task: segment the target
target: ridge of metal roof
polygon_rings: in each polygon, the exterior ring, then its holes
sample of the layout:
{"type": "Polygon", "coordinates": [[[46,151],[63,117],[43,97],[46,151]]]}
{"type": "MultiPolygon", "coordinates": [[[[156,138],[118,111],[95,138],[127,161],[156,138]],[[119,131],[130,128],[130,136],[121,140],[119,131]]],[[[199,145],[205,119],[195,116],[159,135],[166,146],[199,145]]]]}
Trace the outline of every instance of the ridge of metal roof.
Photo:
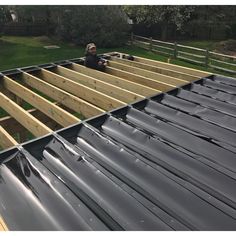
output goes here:
{"type": "MultiPolygon", "coordinates": [[[[24,143],[0,153],[0,214],[10,230],[236,230],[236,96],[236,80],[222,76],[212,75],[165,93],[158,94],[83,121],[40,138],[24,143]]],[[[52,64],[45,64],[38,67],[53,66],[52,64]]],[[[54,64],[66,64],[69,60],[54,64]]],[[[25,69],[36,69],[35,67],[25,69]]]]}

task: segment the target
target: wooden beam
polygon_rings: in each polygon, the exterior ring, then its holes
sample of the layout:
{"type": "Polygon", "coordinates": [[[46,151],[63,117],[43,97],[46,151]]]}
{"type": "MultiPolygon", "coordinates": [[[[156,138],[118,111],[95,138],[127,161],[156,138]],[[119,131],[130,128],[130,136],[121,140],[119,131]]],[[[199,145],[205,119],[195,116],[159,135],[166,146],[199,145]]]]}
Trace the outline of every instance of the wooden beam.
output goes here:
{"type": "Polygon", "coordinates": [[[113,75],[118,76],[124,79],[137,83],[150,87],[154,89],[159,90],[158,92],[164,92],[172,89],[176,87],[172,85],[171,85],[156,81],[157,80],[152,79],[142,76],[129,72],[118,69],[108,66],[106,68],[106,72],[113,75]]]}
{"type": "Polygon", "coordinates": [[[8,228],[6,224],[0,214],[0,231],[8,231],[8,228]]]}
{"type": "Polygon", "coordinates": [[[2,77],[0,80],[0,92],[1,92],[12,100],[16,102],[17,96],[13,94],[13,93],[8,90],[5,89],[2,82],[2,77]]]}
{"type": "Polygon", "coordinates": [[[0,107],[1,107],[9,114],[13,117],[20,123],[35,136],[38,137],[45,135],[51,132],[52,132],[52,130],[38,120],[33,116],[26,111],[14,102],[4,95],[5,94],[0,93],[0,107]]]}
{"type": "Polygon", "coordinates": [[[109,66],[125,71],[132,73],[133,73],[149,78],[156,80],[156,81],[170,85],[176,86],[180,86],[185,84],[189,82],[183,80],[161,74],[150,71],[143,69],[135,67],[121,63],[113,61],[109,61],[109,66]]]}
{"type": "MultiPolygon", "coordinates": [[[[169,69],[180,72],[196,76],[200,78],[203,77],[211,75],[211,73],[199,70],[189,68],[172,64],[162,62],[154,60],[141,57],[135,56],[134,57],[134,61],[135,61],[151,65],[156,66],[167,69],[169,69]]],[[[129,54],[124,54],[127,55],[129,54]]]]}
{"type": "MultiPolygon", "coordinates": [[[[0,124],[4,129],[8,130],[9,134],[13,136],[14,135],[18,132],[21,136],[21,133],[25,133],[27,131],[17,120],[10,116],[7,116],[5,117],[0,118],[0,124]]],[[[40,111],[36,109],[31,109],[26,111],[28,112],[43,123],[48,127],[53,130],[56,130],[62,128],[60,125],[51,119],[50,118],[40,111]]]]}
{"type": "Polygon", "coordinates": [[[129,91],[125,89],[120,88],[116,86],[102,81],[92,77],[69,69],[61,66],[57,66],[55,70],[55,72],[62,76],[63,76],[73,81],[84,85],[107,95],[115,98],[124,102],[128,103],[135,100],[143,98],[139,95],[129,91]]]}
{"type": "Polygon", "coordinates": [[[37,77],[23,71],[22,76],[22,81],[26,84],[33,88],[34,88],[62,104],[74,111],[81,113],[87,118],[100,114],[104,112],[105,111],[101,109],[77,97],[44,81],[38,78],[37,77]]]}
{"type": "Polygon", "coordinates": [[[10,134],[0,125],[0,146],[5,149],[8,148],[12,147],[18,144],[10,134]]]}
{"type": "Polygon", "coordinates": [[[142,96],[149,96],[153,95],[157,93],[157,90],[151,88],[137,83],[131,82],[133,81],[128,81],[119,77],[115,76],[96,70],[88,68],[84,66],[78,64],[72,63],[69,68],[80,73],[82,73],[88,76],[93,77],[97,79],[124,89],[126,89],[129,91],[133,92],[142,96]]]}
{"type": "Polygon", "coordinates": [[[32,91],[4,75],[3,79],[3,83],[5,87],[6,88],[13,93],[24,100],[29,103],[36,108],[64,127],[74,124],[80,121],[81,120],[72,115],[53,103],[44,98],[32,91]]]}
{"type": "Polygon", "coordinates": [[[91,103],[106,110],[110,110],[116,108],[120,106],[126,105],[127,104],[123,102],[104,94],[100,92],[73,81],[57,74],[53,73],[50,71],[43,69],[40,71],[42,77],[45,81],[54,85],[62,89],[91,103]]]}
{"type": "Polygon", "coordinates": [[[186,81],[191,82],[196,80],[200,78],[197,76],[192,75],[176,71],[155,66],[135,61],[131,61],[126,59],[122,59],[115,57],[111,57],[111,60],[113,60],[123,64],[126,64],[135,67],[151,71],[153,72],[162,74],[186,81]]]}

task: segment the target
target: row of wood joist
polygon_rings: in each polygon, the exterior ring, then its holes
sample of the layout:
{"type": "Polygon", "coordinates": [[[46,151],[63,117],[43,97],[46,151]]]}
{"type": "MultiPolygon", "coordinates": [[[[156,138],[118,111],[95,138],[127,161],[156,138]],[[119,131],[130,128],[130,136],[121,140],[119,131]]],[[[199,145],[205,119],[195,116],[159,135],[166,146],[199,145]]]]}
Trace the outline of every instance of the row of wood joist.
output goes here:
{"type": "MultiPolygon", "coordinates": [[[[0,95],[0,105],[10,116],[0,119],[0,134],[1,138],[0,145],[5,148],[16,145],[16,140],[11,136],[17,132],[21,133],[22,137],[27,136],[26,131],[30,132],[35,137],[39,137],[49,133],[61,127],[66,127],[81,121],[76,114],[81,114],[83,117],[88,118],[102,113],[109,110],[113,109],[158,93],[167,91],[195,80],[208,74],[203,72],[181,67],[171,67],[167,64],[143,58],[137,57],[132,61],[115,57],[111,57],[105,73],[90,69],[76,63],[72,63],[66,66],[56,66],[50,69],[40,69],[34,72],[23,72],[16,78],[14,75],[10,76],[2,76],[1,81],[2,89],[0,95]],[[32,105],[33,109],[25,110],[22,106],[22,101],[32,105]]],[[[21,137],[20,142],[25,141],[21,137]]]]}
{"type": "Polygon", "coordinates": [[[162,62],[154,60],[136,56],[134,56],[134,60],[132,61],[125,59],[126,57],[127,59],[128,54],[116,52],[111,52],[113,53],[109,53],[106,55],[117,55],[111,57],[111,60],[127,65],[157,73],[169,76],[190,82],[203,77],[211,75],[211,73],[204,71],[194,69],[181,66],[173,64],[162,62]]]}
{"type": "MultiPolygon", "coordinates": [[[[43,69],[33,73],[22,72],[17,79],[13,76],[5,76],[1,78],[1,83],[2,87],[0,95],[0,106],[10,115],[0,119],[0,147],[7,148],[16,145],[15,134],[19,132],[21,137],[27,136],[27,130],[35,137],[39,137],[47,134],[60,127],[66,127],[81,120],[73,114],[78,113],[87,118],[100,114],[104,112],[127,104],[136,100],[142,99],[146,96],[152,95],[161,91],[114,76],[86,68],[80,65],[72,64],[70,68],[59,66],[51,70],[43,69]],[[33,106],[33,109],[25,110],[22,106],[22,101],[26,102],[33,106]],[[78,73],[77,68],[83,70],[78,73]],[[44,98],[49,97],[50,99],[44,98]]],[[[23,137],[18,141],[22,142],[25,141],[23,137]]]]}

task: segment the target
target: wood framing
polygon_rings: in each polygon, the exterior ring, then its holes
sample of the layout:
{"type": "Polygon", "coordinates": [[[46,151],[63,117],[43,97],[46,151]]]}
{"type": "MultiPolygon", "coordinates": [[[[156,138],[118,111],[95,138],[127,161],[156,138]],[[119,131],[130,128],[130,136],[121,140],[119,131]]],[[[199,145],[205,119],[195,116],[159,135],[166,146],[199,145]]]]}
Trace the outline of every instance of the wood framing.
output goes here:
{"type": "Polygon", "coordinates": [[[45,135],[51,132],[52,132],[52,130],[38,120],[33,116],[26,111],[7,97],[4,94],[0,93],[0,106],[9,114],[13,117],[20,123],[35,136],[38,137],[45,135]]]}
{"type": "Polygon", "coordinates": [[[0,125],[0,146],[5,149],[8,148],[9,148],[18,144],[12,136],[0,125]]]}
{"type": "Polygon", "coordinates": [[[75,63],[71,63],[73,64],[68,67],[71,69],[84,74],[88,76],[90,76],[103,81],[107,83],[112,84],[116,86],[130,91],[140,95],[141,96],[149,96],[157,93],[157,90],[156,90],[140,84],[132,82],[133,81],[128,81],[119,77],[115,76],[102,72],[92,69],[86,67],[75,63]]]}
{"type": "MultiPolygon", "coordinates": [[[[10,116],[8,116],[0,118],[0,126],[1,126],[6,130],[7,130],[10,135],[12,136],[16,134],[17,133],[18,133],[20,137],[23,133],[23,136],[27,131],[28,130],[17,121],[17,120],[10,116]]],[[[40,111],[36,109],[29,109],[31,110],[27,110],[27,112],[34,116],[37,119],[43,123],[48,127],[53,130],[59,129],[63,127],[57,123],[40,111]]]]}
{"type": "Polygon", "coordinates": [[[167,91],[172,89],[176,86],[171,85],[156,81],[157,80],[152,79],[142,76],[129,72],[118,69],[108,66],[107,65],[106,72],[108,73],[126,79],[130,81],[144,85],[155,89],[159,92],[167,91]]]}
{"type": "Polygon", "coordinates": [[[166,63],[153,60],[139,57],[137,57],[137,61],[153,65],[155,66],[155,65],[168,69],[172,69],[172,70],[188,74],[192,75],[197,76],[200,78],[202,77],[211,75],[211,73],[198,70],[175,65],[166,63]]]}
{"type": "Polygon", "coordinates": [[[153,79],[159,82],[175,86],[180,86],[185,84],[189,82],[183,80],[172,77],[158,73],[135,67],[121,63],[113,61],[109,61],[109,66],[122,70],[133,73],[149,78],[153,79]]]}
{"type": "Polygon", "coordinates": [[[129,55],[115,52],[103,54],[106,56],[109,55],[108,62],[105,72],[91,69],[76,63],[72,60],[65,65],[58,63],[58,65],[52,64],[52,66],[42,68],[38,67],[30,67],[26,69],[22,69],[20,73],[9,73],[5,71],[0,76],[0,105],[9,115],[0,119],[0,145],[6,148],[28,140],[31,132],[36,138],[51,132],[77,123],[81,121],[80,119],[89,118],[96,116],[108,111],[124,106],[128,103],[132,103],[160,93],[168,91],[203,77],[209,76],[210,73],[202,71],[135,56],[133,61],[123,58],[122,55],[129,55]],[[34,109],[26,110],[22,108],[28,105],[34,109]]]}
{"type": "MultiPolygon", "coordinates": [[[[95,90],[78,83],[64,77],[56,74],[44,69],[40,70],[42,77],[45,81],[54,85],[62,89],[91,103],[105,110],[110,110],[126,104],[127,103],[118,100],[95,90]]],[[[132,99],[130,102],[133,101],[132,99]]]]}
{"type": "Polygon", "coordinates": [[[0,231],[8,231],[8,228],[4,221],[2,217],[0,215],[0,231]]]}
{"type": "Polygon", "coordinates": [[[125,89],[123,89],[113,85],[83,74],[69,69],[61,66],[57,66],[55,70],[55,72],[62,76],[63,76],[76,82],[84,85],[112,97],[127,103],[141,98],[140,95],[134,93],[125,89]]]}
{"type": "Polygon", "coordinates": [[[117,62],[135,67],[143,69],[157,73],[162,74],[169,76],[186,81],[190,82],[199,79],[199,77],[197,76],[192,75],[169,69],[167,69],[143,63],[135,61],[131,61],[126,59],[122,59],[115,57],[111,57],[111,60],[117,61],[117,62]]]}
{"type": "Polygon", "coordinates": [[[3,79],[3,83],[5,87],[6,88],[13,93],[24,100],[29,103],[36,108],[64,127],[74,124],[80,121],[81,120],[72,115],[53,103],[25,87],[4,75],[3,79]]]}
{"type": "Polygon", "coordinates": [[[100,114],[104,112],[105,111],[81,99],[50,84],[38,78],[37,77],[25,72],[22,73],[22,81],[31,87],[34,88],[62,104],[76,112],[82,113],[87,118],[100,114]]]}
{"type": "MultiPolygon", "coordinates": [[[[211,73],[199,70],[189,68],[172,64],[162,62],[154,60],[141,57],[135,56],[134,57],[134,61],[135,61],[159,67],[167,69],[170,69],[175,71],[184,73],[196,76],[200,78],[203,77],[211,75],[211,73]]],[[[128,55],[128,54],[121,54],[129,56],[128,55]]],[[[120,54],[122,53],[117,52],[116,53],[120,54]]]]}

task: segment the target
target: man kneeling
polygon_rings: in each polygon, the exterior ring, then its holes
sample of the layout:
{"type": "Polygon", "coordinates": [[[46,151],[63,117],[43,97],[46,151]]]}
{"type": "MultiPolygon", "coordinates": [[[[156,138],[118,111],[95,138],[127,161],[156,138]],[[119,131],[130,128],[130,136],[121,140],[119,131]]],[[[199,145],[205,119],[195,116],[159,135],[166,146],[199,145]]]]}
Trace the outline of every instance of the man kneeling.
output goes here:
{"type": "Polygon", "coordinates": [[[85,59],[84,65],[89,68],[95,69],[104,72],[107,65],[107,64],[105,60],[97,56],[96,47],[97,46],[93,43],[90,43],[86,46],[85,59]]]}

